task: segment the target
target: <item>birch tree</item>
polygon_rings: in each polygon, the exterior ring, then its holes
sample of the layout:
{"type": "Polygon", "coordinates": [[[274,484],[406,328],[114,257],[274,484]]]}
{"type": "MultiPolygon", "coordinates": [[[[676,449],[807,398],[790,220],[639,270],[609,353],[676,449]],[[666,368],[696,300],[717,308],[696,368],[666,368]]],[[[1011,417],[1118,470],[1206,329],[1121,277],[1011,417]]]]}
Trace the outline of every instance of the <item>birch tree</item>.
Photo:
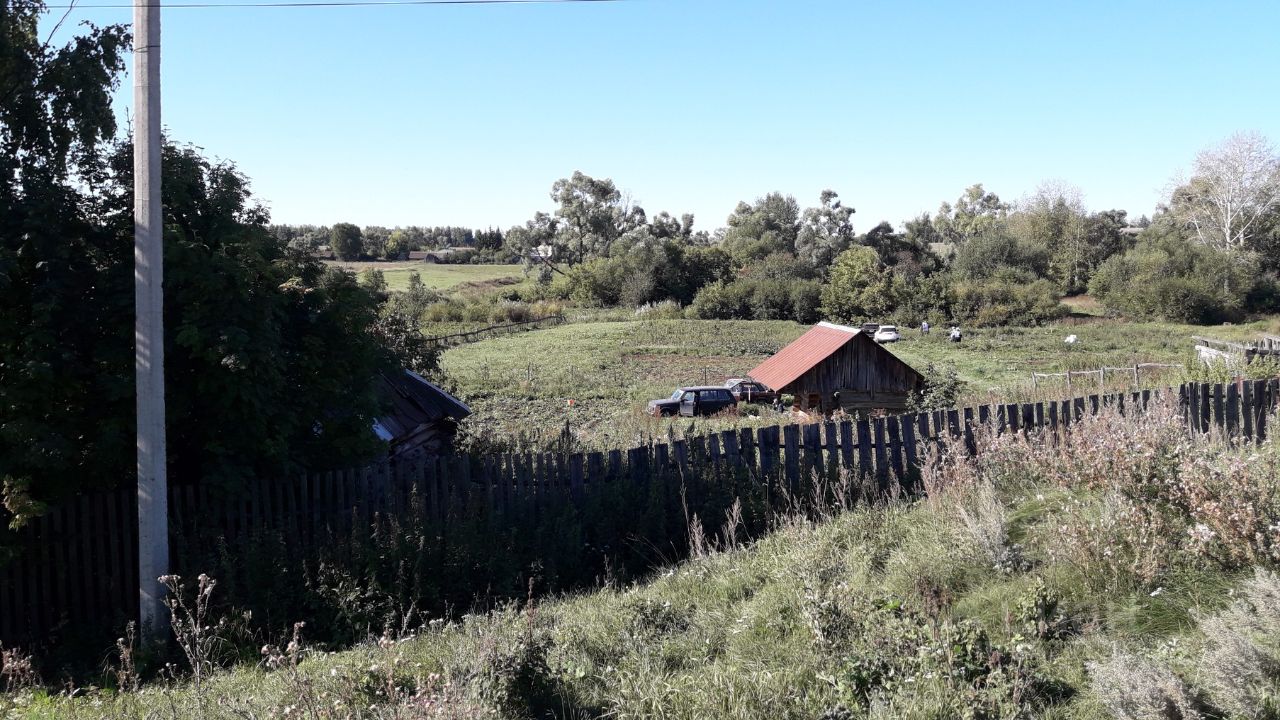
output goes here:
{"type": "Polygon", "coordinates": [[[1264,136],[1254,132],[1236,133],[1221,144],[1198,153],[1191,179],[1173,190],[1169,205],[1177,219],[1194,232],[1199,241],[1214,248],[1238,254],[1251,249],[1252,241],[1267,229],[1268,216],[1280,206],[1280,158],[1264,136]]]}

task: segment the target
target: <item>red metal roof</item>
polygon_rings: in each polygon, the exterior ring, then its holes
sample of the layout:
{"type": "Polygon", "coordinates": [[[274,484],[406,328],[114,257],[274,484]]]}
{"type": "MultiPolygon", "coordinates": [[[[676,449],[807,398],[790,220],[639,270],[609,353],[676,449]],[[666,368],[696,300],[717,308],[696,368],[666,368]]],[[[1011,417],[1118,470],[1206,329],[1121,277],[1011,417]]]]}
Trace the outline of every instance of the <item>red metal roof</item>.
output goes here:
{"type": "Polygon", "coordinates": [[[780,391],[827,358],[853,339],[860,330],[854,328],[823,322],[815,326],[799,338],[757,366],[750,374],[751,378],[775,391],[780,391]]]}

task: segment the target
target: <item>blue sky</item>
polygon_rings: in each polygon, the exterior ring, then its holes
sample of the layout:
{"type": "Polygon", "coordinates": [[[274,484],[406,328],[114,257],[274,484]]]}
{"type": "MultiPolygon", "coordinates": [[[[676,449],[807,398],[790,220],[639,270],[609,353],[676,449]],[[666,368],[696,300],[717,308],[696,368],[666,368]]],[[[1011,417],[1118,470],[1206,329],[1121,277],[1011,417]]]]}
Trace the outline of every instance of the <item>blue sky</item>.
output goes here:
{"type": "MultiPolygon", "coordinates": [[[[239,164],[278,222],[510,226],[551,207],[551,182],[576,170],[611,178],[648,211],[694,212],[700,229],[718,228],[737,202],[778,190],[814,205],[822,188],[833,188],[855,209],[858,230],[932,210],[976,181],[1012,201],[1049,179],[1077,185],[1089,207],[1150,215],[1173,173],[1190,166],[1197,151],[1239,130],[1256,130],[1280,142],[1280,2],[863,2],[784,0],[632,0],[615,3],[290,9],[167,9],[163,19],[164,122],[172,137],[239,164]]],[[[71,19],[128,23],[130,10],[80,10],[71,19]]],[[[125,113],[133,101],[127,78],[117,102],[125,113]]]]}

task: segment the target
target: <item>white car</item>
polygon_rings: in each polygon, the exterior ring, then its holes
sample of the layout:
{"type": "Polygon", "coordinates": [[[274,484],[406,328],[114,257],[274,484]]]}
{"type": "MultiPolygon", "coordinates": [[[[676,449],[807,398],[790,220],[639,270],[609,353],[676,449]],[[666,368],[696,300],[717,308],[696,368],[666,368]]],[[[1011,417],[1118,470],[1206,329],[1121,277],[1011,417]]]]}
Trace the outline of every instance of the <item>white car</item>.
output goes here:
{"type": "Polygon", "coordinates": [[[888,325],[882,325],[874,332],[873,339],[877,342],[882,343],[895,342],[900,340],[900,335],[896,326],[888,325]]]}

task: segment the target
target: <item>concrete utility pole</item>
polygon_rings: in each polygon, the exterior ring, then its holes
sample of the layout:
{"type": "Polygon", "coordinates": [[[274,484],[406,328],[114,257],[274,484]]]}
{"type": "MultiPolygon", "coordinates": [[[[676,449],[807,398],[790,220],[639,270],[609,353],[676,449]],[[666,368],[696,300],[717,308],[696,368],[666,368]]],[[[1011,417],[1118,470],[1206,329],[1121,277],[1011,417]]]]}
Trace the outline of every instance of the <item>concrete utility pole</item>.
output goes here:
{"type": "Polygon", "coordinates": [[[134,98],[135,114],[134,159],[135,223],[135,365],[137,400],[137,480],[140,613],[139,632],[148,641],[160,640],[168,633],[169,617],[163,602],[164,588],[156,578],[169,573],[167,486],[165,424],[163,306],[163,220],[161,184],[160,0],[138,0],[134,10],[134,98]]]}

